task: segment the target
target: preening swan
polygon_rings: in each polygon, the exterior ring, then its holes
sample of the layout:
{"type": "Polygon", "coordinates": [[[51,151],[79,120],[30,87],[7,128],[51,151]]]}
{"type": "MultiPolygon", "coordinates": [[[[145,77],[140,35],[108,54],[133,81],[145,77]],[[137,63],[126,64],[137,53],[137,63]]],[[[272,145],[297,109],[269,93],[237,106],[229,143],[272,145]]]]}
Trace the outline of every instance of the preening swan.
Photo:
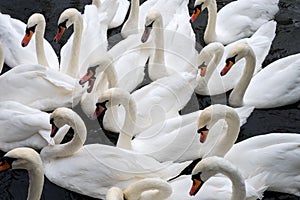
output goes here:
{"type": "Polygon", "coordinates": [[[44,171],[42,162],[40,157],[38,153],[32,149],[23,147],[24,148],[17,148],[10,151],[6,153],[2,159],[0,161],[0,171],[6,170],[9,169],[25,169],[28,171],[29,181],[27,200],[40,200],[43,188],[44,180],[44,171]]]}
{"type": "Polygon", "coordinates": [[[255,63],[255,54],[250,46],[246,42],[235,46],[227,56],[226,65],[221,72],[221,75],[225,75],[232,67],[236,62],[245,57],[246,63],[244,72],[237,85],[229,96],[229,104],[233,106],[252,105],[258,108],[270,108],[282,106],[297,102],[300,98],[300,89],[299,85],[300,77],[300,53],[283,58],[282,58],[268,65],[255,76],[252,79],[255,63]]]}
{"type": "Polygon", "coordinates": [[[70,125],[74,130],[74,137],[69,143],[44,147],[40,154],[43,162],[46,176],[50,181],[60,186],[73,191],[96,198],[104,198],[106,193],[109,188],[115,186],[124,189],[130,184],[145,178],[161,178],[165,180],[176,175],[187,166],[190,162],[181,164],[169,162],[161,163],[150,157],[139,154],[133,152],[110,146],[98,144],[84,145],[87,133],[85,125],[81,118],[76,113],[70,109],[64,108],[58,108],[51,114],[50,119],[52,126],[52,136],[54,136],[56,130],[65,124],[70,125]]]}
{"type": "Polygon", "coordinates": [[[140,125],[136,121],[136,105],[129,93],[117,88],[111,88],[103,93],[103,97],[100,97],[102,103],[97,103],[97,108],[95,112],[99,115],[105,105],[109,107],[121,104],[125,110],[125,120],[123,125],[121,125],[119,137],[117,143],[117,147],[128,149],[144,154],[149,155],[153,157],[160,162],[169,161],[179,162],[196,159],[200,157],[205,157],[211,155],[217,155],[222,156],[229,150],[236,139],[239,132],[239,126],[233,129],[228,126],[230,128],[227,129],[226,123],[231,124],[233,120],[236,120],[238,124],[241,117],[241,124],[245,123],[247,118],[253,110],[253,107],[239,109],[237,111],[240,115],[234,115],[236,112],[229,108],[223,105],[214,105],[202,111],[198,111],[193,113],[168,119],[146,129],[140,133],[132,140],[134,133],[134,129],[140,125]],[[203,144],[198,141],[204,142],[207,135],[200,136],[197,132],[198,128],[197,123],[199,117],[200,129],[201,128],[208,124],[210,135],[209,133],[208,140],[203,144]],[[210,149],[218,148],[220,146],[224,147],[220,150],[214,151],[210,149]],[[205,123],[201,121],[204,116],[209,117],[209,119],[205,119],[205,123]],[[213,122],[212,118],[217,118],[213,122]],[[238,119],[231,119],[235,117],[238,119]],[[219,145],[214,143],[221,143],[219,145]]]}
{"type": "Polygon", "coordinates": [[[217,5],[216,0],[196,0],[194,6],[194,12],[191,18],[191,21],[194,22],[200,13],[206,8],[208,9],[208,21],[206,29],[204,35],[204,39],[205,43],[217,42],[221,42],[223,44],[228,44],[237,40],[251,36],[260,26],[272,19],[279,10],[278,5],[279,0],[249,0],[242,0],[234,1],[230,3],[225,6],[217,13],[217,5]]]}
{"type": "Polygon", "coordinates": [[[208,65],[207,67],[205,76],[203,77],[198,76],[197,79],[198,85],[195,90],[196,93],[202,95],[215,95],[222,94],[230,90],[236,86],[239,80],[243,73],[245,61],[241,61],[235,64],[240,66],[235,67],[225,76],[220,76],[220,72],[224,66],[224,63],[230,51],[238,44],[242,43],[246,43],[251,46],[255,53],[256,57],[255,74],[261,70],[261,66],[263,62],[268,54],[273,40],[275,36],[276,26],[276,21],[270,21],[261,26],[253,35],[249,38],[242,39],[232,43],[224,47],[224,53],[222,52],[223,48],[220,43],[213,43],[207,46],[201,50],[198,60],[197,65],[205,64],[208,65]]]}
{"type": "MultiPolygon", "coordinates": [[[[45,65],[57,70],[59,65],[57,57],[54,51],[48,41],[43,38],[45,36],[41,33],[44,31],[43,26],[43,20],[39,20],[35,21],[37,27],[35,27],[38,35],[33,35],[33,41],[25,48],[21,46],[21,42],[25,32],[26,28],[26,24],[17,19],[12,18],[8,15],[0,13],[0,40],[3,45],[4,50],[5,54],[5,62],[8,66],[12,68],[21,64],[36,64],[38,63],[44,65],[44,62],[40,63],[41,59],[40,55],[40,50],[47,51],[46,57],[49,65],[45,65]],[[44,47],[42,47],[42,43],[44,43],[44,47]]],[[[33,26],[31,30],[33,32],[33,26]]]]}
{"type": "Polygon", "coordinates": [[[59,64],[57,56],[53,48],[48,44],[50,43],[44,43],[44,35],[46,23],[43,15],[38,13],[34,13],[36,14],[31,15],[28,20],[24,38],[23,37],[22,43],[21,43],[23,47],[26,47],[30,41],[34,33],[36,33],[35,41],[37,60],[38,62],[34,64],[39,64],[41,65],[48,66],[58,71],[59,69],[59,64]],[[43,46],[46,45],[45,47],[43,46]]]}
{"type": "Polygon", "coordinates": [[[110,188],[107,192],[106,196],[106,200],[123,200],[124,198],[128,200],[135,200],[137,199],[142,200],[146,200],[155,199],[164,200],[168,198],[172,193],[172,188],[169,183],[161,179],[157,178],[145,178],[145,179],[138,181],[137,182],[132,184],[127,187],[123,191],[119,188],[115,187],[110,188]]]}
{"type": "MultiPolygon", "coordinates": [[[[18,147],[30,147],[36,149],[40,149],[47,145],[51,143],[50,133],[51,131],[51,127],[49,124],[49,114],[36,109],[31,108],[14,101],[2,101],[0,105],[0,125],[1,129],[0,136],[0,150],[6,152],[18,147]]],[[[70,127],[64,127],[57,136],[61,135],[65,135],[69,128],[70,127]]],[[[60,143],[62,139],[58,139],[55,137],[56,143],[60,143]]]]}

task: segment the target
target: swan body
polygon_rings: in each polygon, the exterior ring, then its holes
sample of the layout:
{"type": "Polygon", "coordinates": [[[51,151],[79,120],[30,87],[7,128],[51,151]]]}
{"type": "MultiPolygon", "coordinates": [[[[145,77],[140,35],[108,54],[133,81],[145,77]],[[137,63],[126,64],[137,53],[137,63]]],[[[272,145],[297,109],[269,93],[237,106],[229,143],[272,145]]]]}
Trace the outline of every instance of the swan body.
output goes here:
{"type": "Polygon", "coordinates": [[[242,61],[235,64],[239,65],[231,69],[236,71],[231,71],[225,76],[220,76],[220,71],[223,69],[225,61],[229,54],[232,49],[237,45],[242,43],[246,43],[251,46],[256,56],[256,63],[255,68],[254,75],[258,73],[261,69],[262,64],[268,54],[273,40],[275,36],[276,26],[276,21],[270,21],[261,26],[253,35],[249,38],[242,39],[232,43],[224,47],[224,52],[221,56],[223,48],[220,43],[212,43],[210,48],[204,48],[200,54],[203,53],[202,57],[198,58],[198,65],[202,64],[203,60],[207,66],[206,76],[202,77],[198,76],[197,80],[198,84],[195,90],[196,93],[202,95],[215,95],[222,94],[230,90],[236,86],[239,80],[242,75],[245,68],[245,61],[241,60],[242,61]]]}
{"type": "Polygon", "coordinates": [[[251,1],[243,0],[234,1],[224,6],[217,14],[217,7],[216,0],[196,0],[194,6],[194,13],[192,17],[191,16],[191,21],[195,21],[195,20],[202,10],[203,11],[206,7],[208,10],[208,21],[206,29],[204,35],[204,40],[206,44],[213,42],[220,42],[225,45],[231,43],[240,39],[249,37],[261,26],[268,21],[273,19],[275,15],[279,10],[278,4],[279,0],[263,0],[259,1],[255,0],[249,0],[251,1]]]}
{"type": "Polygon", "coordinates": [[[60,68],[62,72],[67,74],[73,77],[78,78],[85,73],[89,65],[88,61],[93,58],[89,55],[100,45],[102,47],[97,49],[99,55],[106,52],[108,44],[107,41],[107,23],[112,16],[108,15],[107,12],[99,14],[95,5],[85,5],[85,11],[83,15],[77,10],[73,8],[66,9],[60,16],[58,22],[59,30],[55,38],[56,41],[60,40],[66,28],[74,24],[74,32],[68,40],[61,50],[61,59],[60,68]]]}
{"type": "MultiPolygon", "coordinates": [[[[240,44],[234,47],[227,57],[232,59],[234,55],[238,55],[231,61],[236,62],[244,57],[245,57],[246,63],[245,69],[243,75],[240,79],[239,82],[232,92],[229,98],[229,104],[233,106],[252,105],[258,108],[270,108],[282,106],[297,102],[300,98],[299,78],[300,72],[299,68],[300,62],[299,60],[300,54],[295,54],[278,60],[268,65],[256,75],[252,79],[253,70],[255,63],[255,55],[249,45],[245,44],[240,44]],[[275,85],[279,86],[275,90],[271,90],[275,85]]],[[[231,68],[225,69],[228,65],[223,70],[221,73],[225,73],[231,68]]]]}
{"type": "MultiPolygon", "coordinates": [[[[115,186],[123,189],[130,184],[145,178],[161,178],[165,180],[177,174],[190,163],[177,164],[170,162],[161,163],[152,158],[115,147],[99,144],[83,145],[86,138],[86,128],[81,118],[72,110],[65,108],[57,108],[51,115],[53,130],[66,124],[70,125],[74,130],[74,136],[72,140],[65,144],[49,146],[42,148],[41,155],[44,166],[45,174],[50,181],[60,186],[76,192],[96,198],[104,198],[107,191],[110,187],[115,186]]],[[[56,133],[53,131],[52,136],[56,133]]]]}
{"type": "MultiPolygon", "coordinates": [[[[15,148],[19,147],[23,147],[27,146],[36,149],[40,149],[49,144],[51,144],[51,140],[50,135],[51,127],[49,124],[49,114],[36,109],[31,108],[14,101],[2,101],[0,107],[0,125],[2,129],[0,136],[0,147],[1,151],[7,152],[15,148]]],[[[67,126],[64,132],[59,134],[65,134],[69,128],[67,126]]],[[[57,141],[58,143],[61,141],[57,141]]]]}
{"type": "Polygon", "coordinates": [[[4,50],[5,54],[5,62],[8,66],[12,68],[21,64],[40,64],[48,66],[53,69],[58,70],[58,66],[59,66],[57,57],[53,49],[47,40],[43,39],[43,35],[45,24],[44,19],[33,17],[36,19],[30,18],[36,22],[36,30],[37,34],[32,36],[33,40],[27,47],[22,47],[21,44],[22,39],[24,36],[26,28],[26,24],[17,19],[12,18],[8,15],[0,13],[0,31],[1,35],[0,40],[3,45],[4,50]],[[49,65],[47,65],[43,62],[39,63],[41,59],[38,52],[46,51],[46,58],[49,65]]]}
{"type": "Polygon", "coordinates": [[[172,188],[169,183],[161,179],[155,178],[146,178],[130,185],[123,191],[119,188],[115,187],[110,188],[107,192],[106,196],[106,200],[123,200],[124,196],[127,200],[135,200],[133,199],[146,200],[157,199],[164,200],[168,198],[172,193],[172,188]]]}
{"type": "Polygon", "coordinates": [[[0,171],[6,170],[9,169],[25,169],[28,171],[29,181],[27,200],[40,200],[43,188],[44,180],[44,171],[42,162],[40,157],[38,153],[32,149],[31,148],[21,147],[23,148],[19,148],[13,149],[6,153],[0,161],[0,171]]]}
{"type": "Polygon", "coordinates": [[[78,81],[65,74],[64,74],[41,65],[27,65],[23,64],[10,70],[4,74],[0,76],[1,93],[6,95],[1,95],[0,101],[16,101],[23,104],[31,107],[37,109],[45,111],[54,110],[55,108],[63,106],[72,107],[78,104],[81,94],[85,90],[78,83],[78,81]],[[8,94],[7,91],[11,91],[8,94]]]}

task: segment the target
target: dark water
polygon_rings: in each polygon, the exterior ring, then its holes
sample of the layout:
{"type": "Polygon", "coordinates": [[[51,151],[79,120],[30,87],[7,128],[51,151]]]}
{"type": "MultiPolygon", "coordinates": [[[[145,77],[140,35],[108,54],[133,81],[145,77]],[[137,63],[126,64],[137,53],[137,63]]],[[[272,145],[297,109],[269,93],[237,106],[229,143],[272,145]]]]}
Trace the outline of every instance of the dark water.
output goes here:
{"type": "MultiPolygon", "coordinates": [[[[63,37],[61,42],[57,44],[53,42],[53,38],[56,32],[56,23],[61,12],[68,7],[74,7],[82,11],[85,4],[89,4],[91,0],[70,1],[48,0],[23,0],[3,1],[0,1],[0,11],[24,22],[26,22],[29,16],[35,12],[39,12],[45,15],[47,25],[46,30],[46,37],[51,43],[57,53],[65,42],[72,30],[69,30],[67,35],[63,37]]],[[[300,1],[280,0],[280,10],[276,17],[277,25],[276,36],[274,40],[269,54],[264,62],[264,66],[280,58],[296,53],[300,53],[300,1]]],[[[275,109],[255,110],[248,120],[247,124],[242,127],[238,141],[243,140],[252,136],[273,132],[300,132],[300,117],[299,110],[300,102],[295,104],[275,109]]],[[[26,199],[28,182],[26,171],[11,171],[0,174],[0,200],[12,200],[10,199],[21,200],[26,199]]],[[[51,200],[76,199],[89,200],[94,199],[61,188],[53,184],[46,180],[44,187],[42,198],[51,200]]],[[[89,134],[88,143],[102,142],[107,144],[110,142],[104,137],[100,137],[99,133],[100,129],[98,124],[92,123],[85,119],[89,127],[89,134]]],[[[299,197],[271,192],[266,192],[263,200],[282,200],[287,199],[291,200],[300,199],[299,197]]],[[[206,22],[205,11],[204,12],[193,29],[197,32],[197,41],[201,44],[203,44],[199,36],[203,34],[206,22]]],[[[207,106],[210,102],[210,98],[206,97],[197,97],[199,101],[200,109],[203,105],[207,106]]],[[[230,0],[217,1],[219,8],[227,4],[230,0]]],[[[121,29],[115,29],[108,32],[111,37],[121,29]]],[[[192,7],[194,1],[191,0],[189,6],[192,7]]],[[[80,107],[74,109],[80,113],[80,107]]],[[[197,98],[194,95],[194,100],[197,98]]]]}

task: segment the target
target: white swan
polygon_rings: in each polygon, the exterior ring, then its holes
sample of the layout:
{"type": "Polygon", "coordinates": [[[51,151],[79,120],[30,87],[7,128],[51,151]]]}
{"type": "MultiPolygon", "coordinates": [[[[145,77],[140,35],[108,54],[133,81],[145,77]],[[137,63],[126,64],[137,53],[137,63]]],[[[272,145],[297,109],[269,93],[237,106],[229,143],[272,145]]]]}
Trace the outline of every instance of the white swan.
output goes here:
{"type": "Polygon", "coordinates": [[[117,187],[113,187],[108,190],[106,196],[106,200],[123,200],[124,198],[128,200],[136,200],[134,199],[145,200],[156,199],[163,200],[167,199],[172,193],[172,188],[169,183],[161,179],[157,178],[145,178],[145,179],[138,181],[137,182],[132,184],[127,187],[123,191],[119,188],[117,187]]]}
{"type": "Polygon", "coordinates": [[[130,4],[128,0],[117,0],[111,1],[113,0],[108,1],[104,0],[103,1],[99,0],[92,0],[92,4],[96,6],[98,8],[98,12],[101,13],[104,11],[104,12],[111,7],[114,9],[109,11],[114,13],[113,17],[109,23],[108,22],[108,27],[109,29],[118,27],[119,26],[124,22],[128,9],[130,4]]]}
{"type": "Polygon", "coordinates": [[[163,26],[165,18],[163,18],[162,14],[157,10],[151,10],[147,15],[145,21],[145,29],[142,38],[142,43],[147,41],[152,29],[154,29],[154,51],[149,60],[148,67],[149,78],[153,81],[176,73],[187,72],[196,67],[196,58],[198,53],[195,48],[195,37],[191,27],[187,20],[188,16],[187,7],[185,7],[186,12],[184,12],[179,15],[172,21],[170,26],[173,26],[173,28],[168,28],[164,29],[163,26]]]}
{"type": "MultiPolygon", "coordinates": [[[[0,125],[1,129],[0,138],[0,150],[6,152],[18,147],[30,147],[36,149],[40,149],[47,145],[52,143],[50,136],[51,128],[49,124],[49,114],[36,109],[31,108],[14,101],[2,101],[0,105],[0,125]]],[[[61,135],[64,136],[67,131],[68,131],[69,127],[64,127],[57,136],[61,135]]],[[[56,143],[60,143],[62,139],[55,137],[56,143]]]]}
{"type": "Polygon", "coordinates": [[[260,26],[272,19],[279,10],[278,5],[279,0],[259,0],[261,1],[254,0],[241,0],[235,1],[230,3],[225,6],[217,13],[217,7],[216,0],[196,0],[194,6],[194,12],[191,18],[192,22],[196,20],[201,11],[207,8],[208,10],[208,21],[206,29],[204,35],[204,39],[205,43],[217,42],[221,42],[223,44],[228,44],[237,40],[251,36],[260,26]]]}
{"type": "Polygon", "coordinates": [[[37,35],[33,35],[34,40],[25,48],[21,47],[21,42],[25,32],[26,28],[26,24],[17,19],[12,18],[8,15],[0,13],[0,41],[3,45],[4,50],[5,54],[5,62],[8,66],[12,68],[21,64],[36,64],[38,63],[52,68],[58,70],[59,66],[57,56],[53,49],[47,40],[43,39],[44,35],[43,34],[44,29],[43,26],[45,22],[40,18],[31,24],[28,24],[31,29],[27,31],[29,36],[31,34],[30,31],[34,31],[34,28],[36,29],[37,35]],[[45,59],[40,56],[42,51],[47,51],[46,57],[49,64],[50,65],[46,65],[45,59]],[[32,26],[37,25],[36,27],[32,26]]]}
{"type": "Polygon", "coordinates": [[[70,109],[64,108],[58,108],[51,114],[52,130],[52,137],[56,130],[65,124],[70,125],[74,130],[74,136],[72,140],[65,144],[56,145],[44,147],[40,153],[43,162],[46,177],[52,182],[60,186],[73,191],[96,198],[104,198],[106,193],[109,188],[115,186],[123,189],[132,183],[145,178],[161,178],[165,180],[177,174],[190,163],[181,164],[169,162],[161,163],[150,157],[124,150],[115,147],[99,144],[83,145],[87,134],[85,125],[81,118],[76,113],[70,109]]]}
{"type": "Polygon", "coordinates": [[[61,56],[60,71],[69,75],[72,77],[78,78],[85,73],[89,64],[85,62],[94,59],[91,57],[89,57],[91,53],[95,49],[101,45],[97,50],[100,55],[106,52],[108,44],[107,39],[107,21],[112,17],[106,12],[98,15],[97,7],[94,5],[86,5],[84,14],[82,16],[79,11],[74,8],[70,8],[61,13],[58,22],[58,32],[55,37],[55,41],[59,41],[62,36],[67,28],[74,24],[74,32],[63,47],[60,52],[61,56]]]}
{"type": "Polygon", "coordinates": [[[204,61],[207,66],[209,64],[206,71],[206,75],[203,77],[198,77],[198,85],[195,90],[196,93],[202,95],[215,95],[222,94],[230,90],[236,86],[239,80],[243,73],[244,69],[244,60],[235,64],[239,66],[237,66],[230,71],[226,76],[220,76],[220,72],[224,66],[224,63],[228,55],[235,45],[242,43],[247,43],[251,46],[255,53],[256,57],[255,74],[261,70],[261,66],[263,62],[268,54],[273,40],[275,36],[276,26],[276,21],[270,21],[261,26],[253,35],[249,38],[242,39],[232,43],[224,47],[224,52],[221,56],[223,47],[220,43],[215,43],[211,44],[211,48],[204,48],[201,50],[202,57],[198,59],[198,65],[201,65],[204,61]],[[209,49],[211,53],[208,52],[209,49]],[[217,61],[220,59],[219,63],[217,61]]]}
{"type": "Polygon", "coordinates": [[[40,200],[43,189],[44,181],[44,171],[42,162],[40,157],[38,153],[32,149],[23,147],[24,148],[17,148],[10,151],[6,153],[2,159],[0,161],[0,171],[6,170],[9,169],[25,169],[28,171],[29,181],[27,200],[40,200]]]}
{"type": "Polygon", "coordinates": [[[235,46],[227,56],[226,65],[221,72],[221,75],[225,75],[231,68],[233,64],[243,58],[246,60],[246,64],[243,76],[240,79],[237,85],[229,96],[229,104],[233,106],[252,105],[258,108],[270,108],[282,106],[297,102],[300,98],[300,89],[299,84],[300,78],[300,53],[283,58],[282,58],[268,65],[255,76],[252,79],[255,63],[255,54],[252,49],[248,44],[240,44],[235,46]]]}
{"type": "Polygon", "coordinates": [[[122,126],[117,143],[117,147],[128,149],[144,154],[149,155],[161,162],[168,161],[180,162],[188,160],[193,160],[202,157],[213,155],[223,156],[231,147],[235,141],[239,132],[239,128],[230,129],[230,127],[227,129],[226,123],[230,124],[236,121],[234,117],[238,118],[237,124],[241,117],[241,125],[244,124],[247,118],[253,110],[253,107],[243,108],[236,111],[240,114],[235,116],[235,112],[230,108],[223,105],[214,105],[203,110],[169,119],[158,123],[148,128],[140,133],[132,140],[135,128],[140,125],[136,122],[136,105],[129,93],[118,88],[111,88],[103,93],[102,97],[99,97],[103,103],[99,102],[97,105],[96,114],[102,111],[104,105],[113,106],[121,104],[125,110],[125,120],[122,126]],[[198,128],[197,123],[199,117],[200,128],[206,127],[209,128],[208,138],[204,144],[201,144],[205,141],[206,135],[200,136],[197,132],[198,128]],[[211,117],[202,122],[203,115],[211,117]],[[222,149],[214,151],[211,149],[217,148],[222,145],[222,149]]]}
{"type": "Polygon", "coordinates": [[[37,58],[38,62],[37,63],[41,65],[48,66],[54,69],[59,70],[59,64],[57,56],[54,50],[48,43],[44,43],[44,35],[46,23],[43,15],[38,13],[34,13],[36,14],[31,15],[28,20],[24,38],[23,37],[22,43],[21,43],[23,47],[27,46],[31,39],[34,33],[36,33],[35,41],[37,58]],[[44,47],[45,44],[47,48],[44,47]]]}

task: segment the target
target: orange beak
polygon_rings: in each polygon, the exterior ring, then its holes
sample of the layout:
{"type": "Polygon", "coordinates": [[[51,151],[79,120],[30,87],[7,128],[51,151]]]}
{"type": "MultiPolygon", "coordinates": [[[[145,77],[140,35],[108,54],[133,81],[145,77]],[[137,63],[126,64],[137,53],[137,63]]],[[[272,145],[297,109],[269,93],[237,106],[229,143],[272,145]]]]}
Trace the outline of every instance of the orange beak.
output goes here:
{"type": "Polygon", "coordinates": [[[206,131],[201,131],[200,136],[200,142],[203,143],[205,142],[208,134],[208,130],[206,131]]]}
{"type": "Polygon", "coordinates": [[[234,63],[235,62],[229,61],[225,66],[220,73],[221,76],[223,76],[227,74],[230,69],[231,69],[234,64],[234,63]]]}
{"type": "Polygon", "coordinates": [[[92,78],[94,77],[94,72],[92,70],[88,70],[88,72],[80,79],[79,84],[82,85],[88,81],[92,78]]]}
{"type": "Polygon", "coordinates": [[[3,161],[1,161],[0,164],[0,171],[3,171],[11,168],[12,166],[5,160],[3,161]]]}
{"type": "Polygon", "coordinates": [[[66,29],[65,27],[59,26],[58,29],[58,31],[54,39],[55,42],[58,42],[60,40],[66,29]]]}
{"type": "Polygon", "coordinates": [[[192,196],[195,196],[200,189],[203,183],[203,182],[197,179],[193,179],[193,184],[191,188],[189,193],[191,197],[192,196]]]}
{"type": "Polygon", "coordinates": [[[93,115],[92,120],[94,120],[98,118],[101,114],[101,113],[105,111],[105,108],[104,107],[100,105],[96,105],[96,109],[93,115]]]}
{"type": "Polygon", "coordinates": [[[21,43],[22,47],[26,47],[29,43],[34,33],[33,31],[29,31],[29,34],[25,34],[25,35],[21,43]]]}
{"type": "Polygon", "coordinates": [[[193,23],[198,17],[201,12],[202,11],[198,8],[195,8],[194,12],[191,17],[190,19],[190,23],[191,21],[193,23]]]}

